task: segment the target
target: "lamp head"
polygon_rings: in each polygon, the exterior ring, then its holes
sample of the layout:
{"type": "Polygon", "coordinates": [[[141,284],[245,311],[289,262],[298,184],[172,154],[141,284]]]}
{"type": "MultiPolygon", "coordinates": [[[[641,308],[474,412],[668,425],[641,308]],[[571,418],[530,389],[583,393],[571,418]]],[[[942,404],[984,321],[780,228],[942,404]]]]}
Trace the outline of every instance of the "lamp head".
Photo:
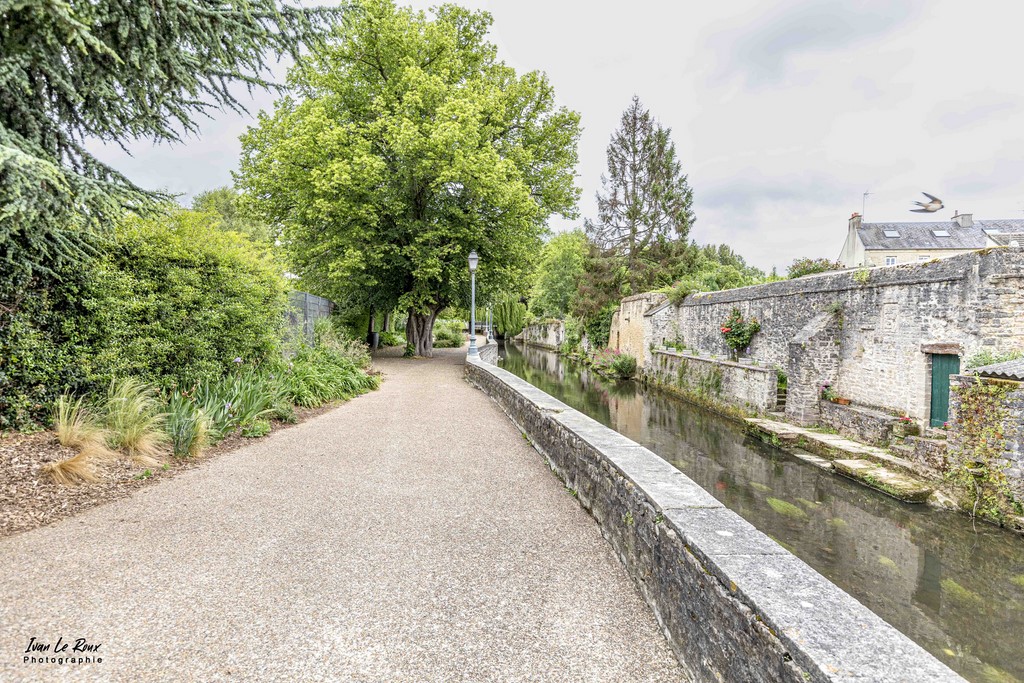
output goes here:
{"type": "Polygon", "coordinates": [[[471,273],[475,273],[477,269],[479,258],[475,250],[474,250],[469,253],[468,259],[469,263],[469,269],[471,273]]]}

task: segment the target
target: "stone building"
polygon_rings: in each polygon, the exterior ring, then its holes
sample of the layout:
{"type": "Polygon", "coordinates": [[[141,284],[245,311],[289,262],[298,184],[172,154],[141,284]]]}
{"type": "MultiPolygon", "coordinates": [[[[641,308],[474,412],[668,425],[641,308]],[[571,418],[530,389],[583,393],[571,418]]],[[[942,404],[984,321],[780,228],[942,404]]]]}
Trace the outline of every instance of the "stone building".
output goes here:
{"type": "Polygon", "coordinates": [[[1024,246],[1024,219],[973,220],[972,214],[957,214],[949,221],[862,223],[861,215],[855,214],[849,220],[848,233],[839,261],[847,268],[866,266],[888,266],[909,263],[925,262],[938,258],[944,258],[996,246],[1008,246],[1015,242],[1024,246]]]}
{"type": "Polygon", "coordinates": [[[721,402],[757,412],[783,408],[787,419],[802,425],[821,422],[821,386],[826,385],[868,419],[892,420],[894,415],[907,415],[925,426],[940,426],[948,419],[950,376],[959,374],[966,360],[984,350],[998,353],[1024,349],[1024,248],[1008,247],[966,253],[950,258],[884,268],[834,272],[725,291],[689,295],[678,307],[658,297],[624,299],[609,344],[642,360],[643,373],[659,381],[684,382],[721,402]],[[734,307],[762,324],[741,362],[731,363],[720,327],[734,307]],[[788,383],[783,407],[776,377],[788,383]]]}

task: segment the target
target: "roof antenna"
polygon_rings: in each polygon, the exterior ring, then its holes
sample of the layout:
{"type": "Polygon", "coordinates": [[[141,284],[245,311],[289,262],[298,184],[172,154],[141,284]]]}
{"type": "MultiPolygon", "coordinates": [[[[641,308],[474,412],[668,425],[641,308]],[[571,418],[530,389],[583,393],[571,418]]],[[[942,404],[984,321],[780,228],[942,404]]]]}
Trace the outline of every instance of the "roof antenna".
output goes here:
{"type": "Polygon", "coordinates": [[[862,211],[861,213],[862,221],[864,216],[866,204],[866,198],[870,195],[875,194],[868,191],[864,191],[862,198],[862,211]]]}

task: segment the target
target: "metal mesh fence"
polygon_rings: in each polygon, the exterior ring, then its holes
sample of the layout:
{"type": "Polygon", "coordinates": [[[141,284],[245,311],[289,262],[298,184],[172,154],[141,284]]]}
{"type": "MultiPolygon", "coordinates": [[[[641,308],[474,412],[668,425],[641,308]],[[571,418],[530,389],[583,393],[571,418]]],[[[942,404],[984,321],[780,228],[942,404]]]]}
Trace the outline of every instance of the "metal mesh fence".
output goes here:
{"type": "Polygon", "coordinates": [[[316,320],[328,317],[332,312],[334,305],[330,300],[301,291],[291,291],[289,295],[289,304],[286,314],[287,327],[290,333],[310,346],[314,345],[314,325],[316,320]]]}

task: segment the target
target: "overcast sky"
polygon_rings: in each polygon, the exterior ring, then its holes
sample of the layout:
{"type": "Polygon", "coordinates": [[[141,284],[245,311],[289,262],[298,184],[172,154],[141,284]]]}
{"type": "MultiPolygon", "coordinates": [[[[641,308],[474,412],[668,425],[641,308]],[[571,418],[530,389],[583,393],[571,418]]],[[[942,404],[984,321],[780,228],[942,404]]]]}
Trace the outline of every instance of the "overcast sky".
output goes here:
{"type": "MultiPolygon", "coordinates": [[[[492,12],[495,21],[491,38],[504,60],[521,71],[539,69],[548,73],[561,103],[581,113],[584,130],[580,148],[581,217],[593,217],[609,138],[633,93],[669,128],[695,195],[696,226],[690,235],[699,242],[727,242],[759,268],[785,267],[797,256],[838,257],[850,213],[861,210],[863,192],[868,191],[865,216],[868,221],[923,220],[929,217],[907,212],[921,190],[941,197],[947,208],[935,216],[947,220],[955,209],[983,218],[1024,218],[1024,81],[1020,73],[1022,3],[1005,0],[820,0],[792,2],[741,0],[660,1],[464,0],[459,4],[492,12]]],[[[134,144],[132,158],[111,147],[100,155],[144,186],[185,194],[185,202],[198,191],[229,183],[240,152],[238,137],[253,120],[226,111],[202,126],[202,135],[177,146],[134,144]]],[[[253,100],[253,111],[272,106],[273,96],[261,93],[253,100]]],[[[417,0],[406,3],[423,9],[438,3],[417,0]]],[[[582,222],[552,224],[560,230],[582,222]]]]}

